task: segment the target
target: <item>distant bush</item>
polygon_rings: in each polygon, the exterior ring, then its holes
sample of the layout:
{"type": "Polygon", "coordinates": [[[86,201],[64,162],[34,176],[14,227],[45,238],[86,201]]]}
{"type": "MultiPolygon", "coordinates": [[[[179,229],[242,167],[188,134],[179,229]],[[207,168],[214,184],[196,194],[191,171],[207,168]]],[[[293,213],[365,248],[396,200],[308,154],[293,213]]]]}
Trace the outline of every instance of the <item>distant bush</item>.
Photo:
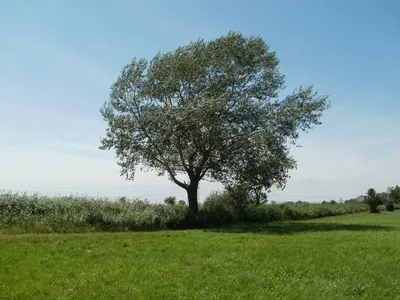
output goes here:
{"type": "Polygon", "coordinates": [[[242,190],[237,193],[233,190],[226,190],[222,192],[213,192],[205,199],[204,203],[201,207],[201,211],[203,218],[207,224],[221,225],[224,224],[233,223],[245,220],[245,216],[246,214],[245,209],[248,205],[246,197],[247,196],[242,190]]]}
{"type": "Polygon", "coordinates": [[[290,220],[302,220],[354,213],[368,211],[368,205],[361,203],[345,203],[341,204],[337,203],[314,204],[300,201],[295,203],[269,204],[260,204],[248,203],[244,200],[240,201],[231,198],[229,193],[225,192],[215,192],[206,198],[201,210],[204,215],[207,224],[220,225],[241,222],[268,222],[290,220]]]}
{"type": "Polygon", "coordinates": [[[386,206],[382,204],[380,205],[378,205],[376,209],[378,212],[385,211],[386,210],[386,206]]]}
{"type": "Polygon", "coordinates": [[[96,231],[130,231],[197,228],[219,226],[241,222],[268,222],[288,220],[301,220],[360,212],[368,210],[368,205],[360,203],[330,204],[291,203],[275,204],[256,204],[238,196],[231,191],[211,193],[200,207],[199,215],[193,216],[189,215],[187,204],[181,202],[177,205],[152,204],[141,200],[130,200],[126,198],[120,198],[116,201],[110,201],[106,199],[95,199],[80,197],[62,197],[52,198],[44,196],[0,192],[0,228],[20,233],[29,232],[45,233],[50,232],[62,233],[96,231]]]}
{"type": "Polygon", "coordinates": [[[388,190],[388,198],[390,198],[394,203],[395,204],[400,204],[400,186],[396,185],[395,187],[389,187],[388,190]]]}
{"type": "Polygon", "coordinates": [[[114,202],[104,199],[95,199],[79,197],[66,197],[52,198],[44,196],[22,194],[2,193],[0,196],[0,227],[4,228],[9,227],[18,227],[22,232],[35,230],[41,232],[68,232],[91,231],[117,231],[140,230],[152,230],[161,229],[184,228],[187,221],[187,210],[185,206],[177,205],[178,206],[153,204],[140,200],[129,201],[125,199],[114,202]]]}
{"type": "Polygon", "coordinates": [[[174,196],[169,196],[164,199],[164,203],[168,205],[175,205],[176,203],[176,197],[174,196]]]}
{"type": "Polygon", "coordinates": [[[389,200],[386,204],[386,210],[391,212],[394,211],[395,207],[394,208],[394,204],[392,200],[389,200]]]}

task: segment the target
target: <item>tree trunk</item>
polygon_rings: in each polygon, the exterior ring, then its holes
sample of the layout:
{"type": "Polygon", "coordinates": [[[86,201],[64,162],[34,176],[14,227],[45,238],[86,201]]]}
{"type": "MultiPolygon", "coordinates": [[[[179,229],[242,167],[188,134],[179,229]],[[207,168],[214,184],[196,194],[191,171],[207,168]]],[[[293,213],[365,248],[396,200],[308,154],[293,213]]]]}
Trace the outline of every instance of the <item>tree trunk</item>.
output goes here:
{"type": "Polygon", "coordinates": [[[198,212],[198,200],[197,196],[198,186],[198,182],[191,182],[187,189],[189,208],[190,213],[197,214],[198,212]]]}

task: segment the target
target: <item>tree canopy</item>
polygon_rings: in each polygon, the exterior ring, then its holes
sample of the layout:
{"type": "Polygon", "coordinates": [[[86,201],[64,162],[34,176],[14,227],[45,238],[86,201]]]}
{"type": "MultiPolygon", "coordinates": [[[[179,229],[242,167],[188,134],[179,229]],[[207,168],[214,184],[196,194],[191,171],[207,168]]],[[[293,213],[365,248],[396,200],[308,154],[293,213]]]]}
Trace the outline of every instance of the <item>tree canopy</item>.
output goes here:
{"type": "Polygon", "coordinates": [[[111,88],[110,98],[101,109],[101,113],[108,126],[106,135],[102,140],[101,149],[115,150],[122,174],[133,181],[138,164],[161,175],[166,173],[173,182],[187,191],[190,210],[196,213],[198,209],[197,191],[200,181],[204,179],[221,182],[226,186],[239,186],[259,190],[267,190],[274,185],[283,189],[288,177],[288,171],[296,167],[296,162],[289,152],[290,144],[296,144],[300,131],[307,131],[315,125],[319,125],[322,114],[329,106],[326,96],[319,96],[312,87],[299,88],[281,100],[277,97],[284,87],[284,77],[278,69],[279,62],[275,52],[271,51],[262,38],[253,36],[245,37],[240,33],[230,32],[224,36],[210,41],[201,39],[167,53],[159,53],[150,61],[135,58],[123,68],[120,75],[111,88]],[[179,179],[182,174],[187,180],[179,179]]]}
{"type": "Polygon", "coordinates": [[[396,185],[395,187],[390,187],[387,189],[388,197],[390,200],[397,204],[400,204],[400,186],[396,185]]]}
{"type": "Polygon", "coordinates": [[[372,188],[368,189],[368,190],[364,199],[365,203],[369,205],[371,214],[372,213],[379,213],[378,209],[377,209],[379,205],[383,203],[382,200],[381,196],[380,196],[376,193],[375,189],[372,188]]]}

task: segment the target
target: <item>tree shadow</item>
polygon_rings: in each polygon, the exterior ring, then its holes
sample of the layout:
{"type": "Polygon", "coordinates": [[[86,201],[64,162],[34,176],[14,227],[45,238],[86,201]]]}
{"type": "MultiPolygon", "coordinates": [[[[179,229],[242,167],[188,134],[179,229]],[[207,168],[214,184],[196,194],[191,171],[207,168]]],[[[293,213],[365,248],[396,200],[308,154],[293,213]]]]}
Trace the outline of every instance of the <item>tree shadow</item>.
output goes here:
{"type": "Polygon", "coordinates": [[[280,223],[271,223],[267,224],[251,223],[244,223],[227,227],[214,228],[203,230],[206,232],[231,233],[247,233],[266,234],[287,235],[306,232],[318,232],[341,231],[397,231],[400,229],[393,227],[375,225],[347,224],[339,223],[323,223],[284,222],[280,223]]]}

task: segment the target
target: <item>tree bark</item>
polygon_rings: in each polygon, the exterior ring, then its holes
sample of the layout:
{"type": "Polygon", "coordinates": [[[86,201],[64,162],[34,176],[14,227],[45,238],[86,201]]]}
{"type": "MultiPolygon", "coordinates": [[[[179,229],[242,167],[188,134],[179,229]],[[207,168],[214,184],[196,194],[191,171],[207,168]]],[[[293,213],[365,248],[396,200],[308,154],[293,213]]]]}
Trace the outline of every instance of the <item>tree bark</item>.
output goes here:
{"type": "Polygon", "coordinates": [[[199,213],[198,212],[198,199],[197,194],[199,182],[191,182],[189,186],[187,187],[186,191],[187,191],[189,207],[189,212],[195,214],[199,213]]]}

